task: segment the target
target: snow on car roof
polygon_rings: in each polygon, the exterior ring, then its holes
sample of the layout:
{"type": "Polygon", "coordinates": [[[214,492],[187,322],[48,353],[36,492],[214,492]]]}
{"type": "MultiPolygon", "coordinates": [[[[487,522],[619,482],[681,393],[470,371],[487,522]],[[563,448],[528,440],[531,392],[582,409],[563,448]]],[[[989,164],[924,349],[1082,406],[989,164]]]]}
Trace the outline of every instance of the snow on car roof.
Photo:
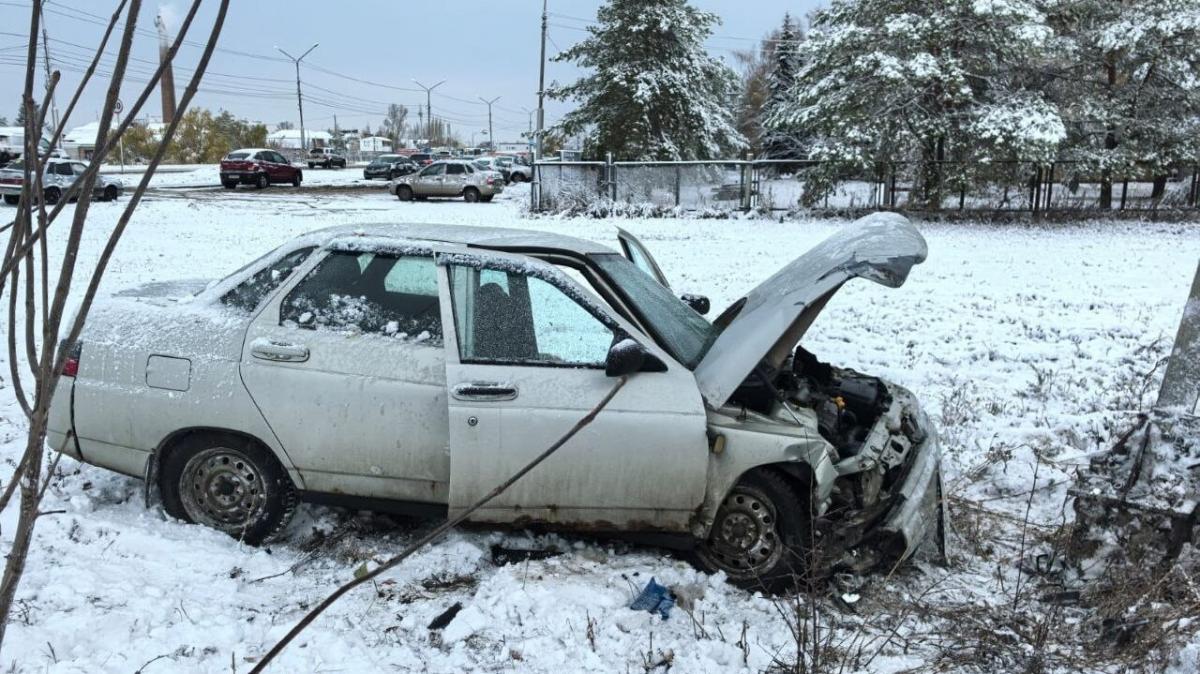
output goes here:
{"type": "Polygon", "coordinates": [[[594,254],[615,253],[612,249],[594,242],[570,236],[521,229],[471,226],[404,223],[377,223],[369,224],[339,226],[313,232],[312,235],[325,239],[332,243],[357,239],[364,237],[387,239],[398,242],[438,242],[501,250],[524,249],[535,249],[569,251],[582,254],[594,254]]]}

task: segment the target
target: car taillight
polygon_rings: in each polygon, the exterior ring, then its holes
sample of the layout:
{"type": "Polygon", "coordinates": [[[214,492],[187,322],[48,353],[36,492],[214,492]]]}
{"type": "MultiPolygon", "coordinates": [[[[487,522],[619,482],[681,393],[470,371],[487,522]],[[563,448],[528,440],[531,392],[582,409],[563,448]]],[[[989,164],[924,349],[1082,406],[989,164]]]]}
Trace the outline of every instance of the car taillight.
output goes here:
{"type": "Polygon", "coordinates": [[[78,373],[81,352],[82,346],[82,342],[76,342],[70,348],[66,359],[63,365],[61,375],[68,377],[76,377],[78,373]]]}

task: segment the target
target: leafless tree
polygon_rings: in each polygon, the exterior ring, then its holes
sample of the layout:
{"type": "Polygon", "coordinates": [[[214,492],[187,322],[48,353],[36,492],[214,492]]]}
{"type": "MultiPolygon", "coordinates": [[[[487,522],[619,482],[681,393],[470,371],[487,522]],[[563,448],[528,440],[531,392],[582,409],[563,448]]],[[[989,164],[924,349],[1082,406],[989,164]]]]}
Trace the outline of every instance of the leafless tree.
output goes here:
{"type": "Polygon", "coordinates": [[[114,127],[116,103],[124,80],[142,4],[140,0],[119,0],[93,57],[51,136],[50,147],[57,145],[83,92],[87,89],[118,25],[124,20],[101,112],[91,164],[51,209],[42,197],[42,179],[48,157],[38,156],[48,102],[61,80],[58,71],[51,72],[42,103],[33,100],[43,0],[31,1],[26,75],[21,103],[25,116],[24,182],[15,218],[0,230],[9,234],[0,274],[0,293],[7,291],[7,349],[13,392],[29,423],[25,449],[0,499],[0,511],[7,507],[14,492],[19,493],[19,515],[0,581],[0,647],[24,568],[50,475],[42,476],[49,407],[71,347],[79,335],[110,260],[206,70],[224,23],[230,0],[218,0],[218,9],[201,57],[179,103],[177,114],[166,130],[137,187],[132,192],[95,265],[88,269],[76,268],[98,170],[155,89],[166,65],[174,60],[203,0],[194,0],[165,58],[126,113],[123,121],[114,127]],[[77,272],[87,283],[74,318],[64,321],[64,312],[77,272]],[[61,262],[52,278],[48,241],[49,236],[61,236],[64,243],[61,262]],[[63,212],[70,211],[68,231],[50,228],[63,212]],[[67,207],[72,199],[76,200],[73,211],[67,207]]]}

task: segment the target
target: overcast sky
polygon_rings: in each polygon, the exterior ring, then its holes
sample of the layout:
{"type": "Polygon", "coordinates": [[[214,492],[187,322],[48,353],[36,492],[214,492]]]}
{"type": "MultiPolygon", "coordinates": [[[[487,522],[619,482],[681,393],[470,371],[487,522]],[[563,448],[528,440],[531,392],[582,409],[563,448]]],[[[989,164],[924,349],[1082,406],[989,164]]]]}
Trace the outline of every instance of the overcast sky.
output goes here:
{"type": "MultiPolygon", "coordinates": [[[[497,141],[514,140],[530,121],[524,110],[536,108],[541,0],[427,2],[414,0],[293,0],[281,1],[233,0],[219,45],[194,106],[229,110],[239,116],[273,125],[284,120],[297,123],[294,65],[275,50],[276,45],[297,56],[317,41],[320,45],[301,63],[307,128],[332,128],[335,114],[340,127],[378,126],[388,103],[407,104],[413,124],[426,96],[412,80],[428,85],[445,80],[432,96],[433,115],[449,120],[456,134],[465,140],[487,128],[487,107],[477,99],[500,97],[493,110],[497,141]]],[[[57,105],[64,108],[117,0],[49,0],[45,14],[52,64],[64,73],[57,105]]],[[[691,0],[695,6],[718,14],[723,22],[708,45],[713,54],[732,62],[731,50],[748,48],[780,22],[785,12],[804,16],[822,0],[691,0]]],[[[30,1],[0,0],[0,94],[5,102],[0,114],[13,121],[24,79],[30,1]]],[[[144,1],[133,61],[121,98],[131,103],[156,63],[157,47],[154,18],[160,11],[174,30],[189,6],[182,0],[160,2],[144,1]]],[[[593,19],[602,0],[550,0],[548,57],[582,39],[584,26],[593,19]]],[[[216,1],[206,0],[176,67],[176,91],[182,92],[215,12],[216,1]]],[[[92,84],[72,120],[72,126],[96,119],[105,87],[92,84]]],[[[570,65],[547,64],[547,81],[568,81],[578,74],[570,65]]],[[[548,124],[564,113],[564,105],[547,102],[548,124]]],[[[156,117],[161,111],[157,94],[145,111],[156,117]]],[[[38,67],[38,87],[44,72],[38,67]]]]}

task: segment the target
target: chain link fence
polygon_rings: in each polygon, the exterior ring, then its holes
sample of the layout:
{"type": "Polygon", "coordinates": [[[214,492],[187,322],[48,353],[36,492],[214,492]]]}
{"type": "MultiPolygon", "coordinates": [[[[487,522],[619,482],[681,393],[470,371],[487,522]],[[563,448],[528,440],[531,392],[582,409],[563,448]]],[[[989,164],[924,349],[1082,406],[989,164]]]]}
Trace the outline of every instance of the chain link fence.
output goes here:
{"type": "Polygon", "coordinates": [[[730,160],[674,162],[537,162],[531,208],[539,212],[605,212],[621,205],[656,212],[676,211],[759,212],[896,210],[926,212],[1025,212],[1148,211],[1196,209],[1200,204],[1200,170],[1194,166],[1162,171],[1136,165],[1102,172],[1082,162],[896,162],[867,168],[842,166],[816,161],[730,160]]]}

